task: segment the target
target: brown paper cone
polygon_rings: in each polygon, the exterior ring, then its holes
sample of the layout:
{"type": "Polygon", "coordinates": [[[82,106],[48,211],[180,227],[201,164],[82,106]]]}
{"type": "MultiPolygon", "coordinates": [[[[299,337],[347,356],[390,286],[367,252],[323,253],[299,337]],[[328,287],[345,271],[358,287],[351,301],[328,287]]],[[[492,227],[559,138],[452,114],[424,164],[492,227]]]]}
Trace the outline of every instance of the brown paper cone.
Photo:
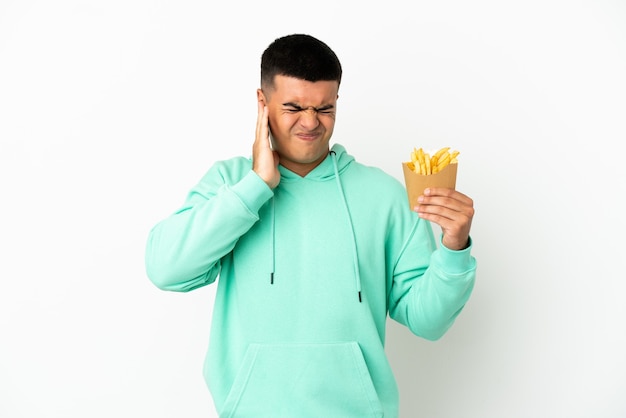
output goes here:
{"type": "Polygon", "coordinates": [[[409,205],[411,210],[417,205],[417,198],[421,195],[426,188],[433,187],[439,187],[455,189],[458,163],[452,163],[448,165],[441,171],[435,174],[425,175],[421,175],[416,173],[409,168],[406,163],[402,163],[405,181],[405,185],[407,192],[409,205]]]}

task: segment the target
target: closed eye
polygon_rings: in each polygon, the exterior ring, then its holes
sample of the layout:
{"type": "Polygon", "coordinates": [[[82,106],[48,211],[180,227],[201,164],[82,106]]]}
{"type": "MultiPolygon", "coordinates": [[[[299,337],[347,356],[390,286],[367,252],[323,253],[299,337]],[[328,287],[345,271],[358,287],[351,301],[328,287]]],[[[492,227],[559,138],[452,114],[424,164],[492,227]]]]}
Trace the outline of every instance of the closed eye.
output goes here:
{"type": "Polygon", "coordinates": [[[334,114],[334,106],[330,105],[323,106],[319,108],[311,107],[303,108],[295,104],[291,103],[285,103],[283,110],[287,112],[292,114],[308,110],[312,110],[316,113],[320,113],[326,115],[330,115],[334,114]]]}

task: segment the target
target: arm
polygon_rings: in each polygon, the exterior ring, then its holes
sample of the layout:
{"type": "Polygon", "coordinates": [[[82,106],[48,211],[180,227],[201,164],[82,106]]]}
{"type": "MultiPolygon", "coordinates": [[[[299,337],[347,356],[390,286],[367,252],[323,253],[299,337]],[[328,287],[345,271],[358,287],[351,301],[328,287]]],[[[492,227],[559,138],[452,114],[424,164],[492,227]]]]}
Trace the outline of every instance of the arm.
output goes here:
{"type": "Polygon", "coordinates": [[[191,191],[184,206],[173,215],[159,223],[150,231],[145,256],[146,270],[149,278],[160,289],[175,291],[189,291],[213,282],[219,273],[221,258],[232,250],[239,238],[257,222],[259,209],[273,194],[271,190],[281,179],[277,168],[278,154],[270,149],[267,109],[263,101],[259,99],[255,141],[253,145],[252,167],[249,161],[234,159],[228,167],[222,162],[211,169],[196,188],[191,191]]]}
{"type": "Polygon", "coordinates": [[[415,334],[434,341],[443,336],[453,323],[469,298],[474,285],[476,268],[476,261],[471,255],[472,242],[469,236],[470,227],[474,212],[472,199],[454,190],[432,188],[419,198],[420,205],[415,209],[422,220],[418,221],[405,245],[395,269],[390,298],[390,316],[406,326],[415,334]],[[426,220],[434,222],[441,226],[442,236],[439,248],[436,249],[432,229],[426,220]]]}
{"type": "Polygon", "coordinates": [[[243,171],[243,177],[239,179],[224,170],[223,164],[219,164],[212,168],[198,185],[190,193],[183,207],[175,213],[157,224],[149,233],[145,257],[147,275],[156,286],[164,290],[179,291],[189,291],[213,282],[219,273],[220,259],[232,250],[239,238],[257,222],[259,209],[273,194],[263,181],[249,167],[249,161],[241,159],[238,164],[248,164],[248,171],[243,167],[235,167],[232,172],[243,171]]]}
{"type": "Polygon", "coordinates": [[[441,244],[439,249],[433,250],[434,243],[430,226],[425,221],[418,221],[409,242],[396,266],[390,297],[390,317],[408,327],[414,334],[429,340],[436,340],[442,337],[452,325],[469,298],[473,288],[475,279],[476,261],[471,255],[471,239],[468,247],[460,251],[451,251],[441,244]]]}

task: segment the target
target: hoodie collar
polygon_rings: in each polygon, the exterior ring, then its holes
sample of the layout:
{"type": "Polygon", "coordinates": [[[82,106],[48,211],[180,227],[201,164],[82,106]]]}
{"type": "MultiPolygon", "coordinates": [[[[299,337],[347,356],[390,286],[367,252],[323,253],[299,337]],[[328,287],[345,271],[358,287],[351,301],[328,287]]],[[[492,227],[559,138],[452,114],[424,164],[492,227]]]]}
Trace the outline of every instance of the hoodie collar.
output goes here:
{"type": "MultiPolygon", "coordinates": [[[[304,177],[302,177],[281,165],[278,166],[281,176],[281,181],[292,181],[300,179],[306,179],[316,181],[324,181],[336,178],[335,177],[335,167],[329,153],[323,161],[304,177]]],[[[347,153],[345,147],[339,144],[335,144],[331,147],[331,151],[335,151],[338,172],[341,174],[354,160],[354,157],[347,153]]]]}

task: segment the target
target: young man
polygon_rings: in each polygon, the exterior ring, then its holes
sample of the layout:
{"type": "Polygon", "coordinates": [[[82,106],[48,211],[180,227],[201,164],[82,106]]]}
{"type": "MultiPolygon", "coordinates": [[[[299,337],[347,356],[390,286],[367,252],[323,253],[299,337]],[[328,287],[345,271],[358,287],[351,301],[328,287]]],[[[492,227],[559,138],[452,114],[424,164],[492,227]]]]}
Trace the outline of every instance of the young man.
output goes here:
{"type": "Polygon", "coordinates": [[[470,227],[474,211],[472,199],[457,191],[433,188],[422,196],[414,211],[409,210],[404,187],[399,181],[378,169],[361,165],[339,144],[331,146],[342,68],[334,52],[324,43],[306,34],[277,38],[262,54],[256,135],[251,159],[239,157],[216,163],[190,192],[185,203],[176,213],[157,224],[150,233],[146,253],[147,274],[158,288],[173,291],[189,291],[219,280],[204,374],[220,417],[339,417],[398,417],[398,386],[384,352],[386,315],[407,326],[415,335],[432,340],[440,338],[450,327],[470,296],[475,278],[475,260],[471,255],[470,227]],[[442,233],[438,246],[429,222],[440,224],[442,233]]]}

